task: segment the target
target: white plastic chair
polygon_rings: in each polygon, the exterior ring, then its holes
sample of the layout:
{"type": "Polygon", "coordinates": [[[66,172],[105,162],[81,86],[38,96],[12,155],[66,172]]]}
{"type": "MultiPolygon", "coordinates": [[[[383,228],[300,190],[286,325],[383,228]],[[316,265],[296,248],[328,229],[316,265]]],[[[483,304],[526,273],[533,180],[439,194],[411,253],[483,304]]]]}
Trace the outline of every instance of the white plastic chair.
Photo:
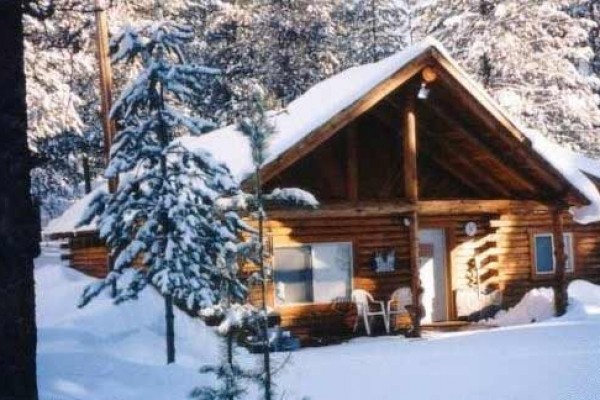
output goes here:
{"type": "Polygon", "coordinates": [[[386,311],[387,315],[388,327],[388,333],[390,330],[391,319],[392,315],[396,316],[401,315],[411,315],[408,311],[407,306],[412,306],[412,293],[411,288],[407,287],[402,287],[395,290],[390,297],[390,299],[387,303],[386,311]]]}
{"type": "Polygon", "coordinates": [[[370,317],[381,316],[383,319],[386,332],[389,333],[389,324],[388,317],[385,310],[384,301],[376,301],[371,294],[364,290],[360,289],[356,289],[352,291],[352,301],[356,304],[357,310],[357,318],[354,327],[354,332],[357,329],[360,318],[362,318],[367,333],[370,337],[371,333],[370,317]]]}

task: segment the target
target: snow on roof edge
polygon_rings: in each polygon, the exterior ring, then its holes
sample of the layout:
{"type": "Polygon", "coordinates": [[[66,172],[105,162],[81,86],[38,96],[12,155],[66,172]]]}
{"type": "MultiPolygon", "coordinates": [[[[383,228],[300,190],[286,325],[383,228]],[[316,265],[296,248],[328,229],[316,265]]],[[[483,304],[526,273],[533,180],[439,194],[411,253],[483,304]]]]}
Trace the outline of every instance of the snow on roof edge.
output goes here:
{"type": "Polygon", "coordinates": [[[96,226],[95,221],[87,225],[77,226],[81,220],[89,204],[98,194],[107,192],[106,184],[95,187],[90,193],[77,200],[58,217],[51,220],[43,230],[41,234],[50,236],[73,233],[96,231],[96,226]]]}

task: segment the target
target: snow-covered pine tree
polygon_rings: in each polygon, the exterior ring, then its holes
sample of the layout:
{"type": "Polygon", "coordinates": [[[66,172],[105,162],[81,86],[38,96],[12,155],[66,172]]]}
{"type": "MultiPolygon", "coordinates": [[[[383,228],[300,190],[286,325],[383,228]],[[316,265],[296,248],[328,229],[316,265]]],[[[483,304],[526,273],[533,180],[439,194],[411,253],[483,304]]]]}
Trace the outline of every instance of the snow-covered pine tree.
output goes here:
{"type": "Polygon", "coordinates": [[[253,257],[249,257],[258,265],[260,277],[262,296],[262,309],[258,320],[263,341],[262,347],[263,351],[263,372],[261,379],[264,389],[264,400],[272,400],[274,396],[270,356],[269,327],[267,303],[267,283],[272,274],[271,268],[265,263],[264,232],[264,223],[266,216],[265,209],[268,204],[276,204],[288,206],[317,208],[318,203],[312,194],[300,189],[293,188],[276,189],[266,195],[263,191],[260,171],[267,159],[268,155],[267,151],[269,139],[275,132],[275,128],[268,118],[265,103],[266,96],[264,90],[256,84],[252,89],[245,117],[240,122],[238,128],[249,140],[252,152],[252,158],[254,166],[254,192],[249,200],[247,208],[253,211],[255,218],[258,222],[258,233],[256,237],[256,251],[253,257]]]}
{"type": "Polygon", "coordinates": [[[27,89],[29,145],[36,154],[39,161],[32,173],[32,193],[40,200],[43,222],[58,215],[84,192],[82,164],[87,158],[91,179],[97,174],[102,141],[97,140],[98,129],[94,121],[98,119],[95,113],[97,102],[94,83],[95,65],[94,53],[90,39],[90,24],[93,14],[84,12],[86,6],[67,0],[55,0],[42,20],[31,16],[25,16],[25,62],[28,81],[27,89]]]}
{"type": "Polygon", "coordinates": [[[283,104],[289,103],[319,81],[331,75],[340,68],[334,49],[337,42],[332,12],[337,1],[323,0],[306,0],[290,1],[268,0],[255,7],[252,35],[255,51],[258,74],[254,76],[261,84],[283,104]]]}
{"type": "MultiPolygon", "coordinates": [[[[228,169],[203,150],[192,152],[171,139],[184,133],[201,134],[213,126],[208,120],[190,115],[195,103],[203,101],[205,81],[219,72],[203,66],[186,63],[183,47],[194,35],[190,28],[167,21],[157,21],[137,28],[127,27],[113,42],[113,61],[139,67],[138,72],[114,104],[112,115],[121,127],[111,150],[111,161],[105,173],[106,178],[121,177],[117,192],[112,195],[99,195],[92,203],[83,224],[99,214],[98,225],[100,234],[116,257],[113,269],[104,280],[85,289],[81,302],[82,307],[105,288],[119,281],[116,302],[133,299],[150,283],[156,287],[165,298],[167,334],[167,363],[175,360],[173,301],[181,303],[191,310],[211,305],[219,300],[223,276],[217,265],[219,257],[239,242],[238,229],[244,225],[235,212],[221,212],[215,203],[219,198],[238,194],[239,188],[228,169]]],[[[230,289],[235,292],[244,292],[241,284],[230,289]]]]}
{"type": "Polygon", "coordinates": [[[219,120],[225,123],[232,123],[238,118],[243,106],[244,81],[258,74],[259,65],[257,61],[257,44],[252,36],[252,30],[255,18],[251,4],[243,4],[223,2],[215,2],[208,19],[205,32],[206,47],[203,54],[208,63],[221,69],[225,78],[220,81],[221,85],[216,87],[214,98],[215,113],[219,120]]]}
{"type": "Polygon", "coordinates": [[[574,17],[568,13],[575,1],[545,0],[534,1],[510,0],[499,2],[487,0],[447,0],[427,9],[422,18],[422,27],[439,39],[467,71],[484,85],[489,92],[515,117],[531,128],[538,130],[557,141],[576,150],[597,156],[600,142],[600,114],[596,92],[600,81],[589,66],[593,58],[593,52],[588,45],[589,32],[596,24],[588,19],[574,17]]]}
{"type": "Polygon", "coordinates": [[[345,66],[353,66],[377,61],[403,49],[411,42],[411,0],[358,0],[350,2],[342,2],[343,11],[339,14],[345,18],[346,34],[346,53],[344,57],[345,66]]]}
{"type": "Polygon", "coordinates": [[[30,139],[41,164],[32,170],[32,195],[41,200],[42,223],[61,214],[72,202],[86,192],[84,162],[87,162],[89,179],[100,174],[104,163],[101,145],[102,139],[98,135],[99,131],[94,130],[80,133],[66,132],[52,136],[30,139]]]}

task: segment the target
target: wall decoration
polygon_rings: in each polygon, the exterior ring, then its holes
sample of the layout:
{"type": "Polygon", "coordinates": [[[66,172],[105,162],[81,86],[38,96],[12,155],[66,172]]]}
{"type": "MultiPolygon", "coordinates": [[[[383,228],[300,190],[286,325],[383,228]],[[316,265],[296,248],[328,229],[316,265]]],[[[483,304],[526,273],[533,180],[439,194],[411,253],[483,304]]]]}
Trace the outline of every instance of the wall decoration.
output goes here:
{"type": "Polygon", "coordinates": [[[386,251],[378,251],[374,253],[373,263],[373,267],[376,273],[380,273],[393,272],[395,269],[396,260],[395,255],[395,250],[391,249],[386,251]]]}

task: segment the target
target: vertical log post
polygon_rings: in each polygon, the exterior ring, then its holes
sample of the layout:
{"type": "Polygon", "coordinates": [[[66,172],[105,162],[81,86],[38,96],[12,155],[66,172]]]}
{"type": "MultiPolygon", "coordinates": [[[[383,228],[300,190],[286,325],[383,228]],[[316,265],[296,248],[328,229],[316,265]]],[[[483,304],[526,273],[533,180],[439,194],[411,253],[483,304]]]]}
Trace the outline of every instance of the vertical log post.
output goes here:
{"type": "MultiPolygon", "coordinates": [[[[404,174],[405,190],[405,197],[408,202],[414,205],[418,203],[417,153],[417,132],[415,108],[414,101],[410,100],[406,105],[404,118],[403,141],[404,174]]],[[[419,271],[419,245],[418,236],[419,228],[418,213],[415,211],[411,213],[409,231],[410,251],[411,288],[412,294],[413,312],[411,313],[413,328],[412,334],[416,337],[420,337],[421,331],[420,321],[421,319],[421,306],[420,302],[421,286],[419,271]]]]}
{"type": "Polygon", "coordinates": [[[567,259],[565,251],[564,240],[564,231],[562,214],[564,207],[557,206],[552,208],[553,238],[555,255],[555,261],[556,265],[554,295],[556,315],[559,316],[563,315],[566,311],[568,300],[567,288],[565,276],[566,264],[567,259]]]}
{"type": "Polygon", "coordinates": [[[358,201],[358,157],[357,153],[358,149],[357,144],[357,130],[355,124],[351,124],[348,128],[347,145],[347,192],[348,198],[351,203],[354,204],[358,201]]]}

